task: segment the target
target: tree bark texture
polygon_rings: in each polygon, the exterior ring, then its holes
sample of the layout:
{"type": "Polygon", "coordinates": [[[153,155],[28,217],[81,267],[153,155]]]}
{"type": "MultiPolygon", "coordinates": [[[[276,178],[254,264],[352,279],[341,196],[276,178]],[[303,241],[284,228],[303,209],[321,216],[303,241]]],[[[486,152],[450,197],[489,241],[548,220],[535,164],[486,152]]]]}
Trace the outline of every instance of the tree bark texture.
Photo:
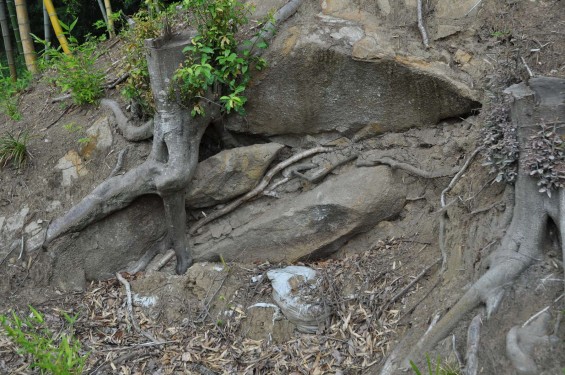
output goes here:
{"type": "Polygon", "coordinates": [[[170,83],[174,72],[184,60],[183,49],[189,43],[192,35],[171,35],[146,41],[149,73],[156,106],[152,151],[144,163],[122,175],[111,177],[103,182],[65,215],[55,220],[48,228],[44,247],[57,238],[67,233],[79,231],[88,225],[130,204],[136,197],[146,194],[157,194],[163,198],[168,229],[167,245],[175,251],[177,261],[176,272],[183,274],[192,262],[186,237],[186,214],[184,204],[185,190],[193,176],[198,162],[199,145],[207,125],[220,115],[219,107],[212,102],[215,98],[211,92],[200,104],[206,110],[206,115],[193,118],[188,108],[180,104],[170,83]]]}
{"type": "Polygon", "coordinates": [[[541,77],[532,79],[528,82],[513,86],[505,91],[513,97],[512,112],[512,120],[517,129],[520,147],[519,170],[514,190],[515,204],[512,220],[498,247],[489,257],[485,266],[486,271],[445,315],[410,351],[401,364],[393,364],[394,359],[388,359],[380,375],[397,373],[399,367],[409,368],[409,360],[417,361],[425,353],[430,353],[436,344],[447,336],[467,313],[482,304],[486,305],[486,319],[495,313],[507,289],[519,275],[544,254],[541,254],[543,241],[548,232],[548,220],[553,220],[560,232],[562,241],[561,246],[564,258],[565,250],[563,239],[565,232],[565,192],[561,190],[555,192],[549,197],[544,193],[540,193],[537,181],[531,177],[525,168],[528,142],[532,134],[540,129],[539,125],[543,121],[555,121],[561,123],[565,120],[565,80],[561,79],[541,77]]]}
{"type": "Polygon", "coordinates": [[[19,32],[23,49],[25,62],[28,70],[35,75],[38,71],[37,68],[35,52],[32,39],[28,14],[26,2],[25,0],[15,0],[15,6],[18,23],[19,32]]]}
{"type": "Polygon", "coordinates": [[[15,82],[17,79],[17,72],[16,70],[14,54],[10,37],[10,29],[7,16],[6,8],[4,0],[0,0],[0,25],[3,37],[3,40],[9,68],[11,80],[15,82]]]}

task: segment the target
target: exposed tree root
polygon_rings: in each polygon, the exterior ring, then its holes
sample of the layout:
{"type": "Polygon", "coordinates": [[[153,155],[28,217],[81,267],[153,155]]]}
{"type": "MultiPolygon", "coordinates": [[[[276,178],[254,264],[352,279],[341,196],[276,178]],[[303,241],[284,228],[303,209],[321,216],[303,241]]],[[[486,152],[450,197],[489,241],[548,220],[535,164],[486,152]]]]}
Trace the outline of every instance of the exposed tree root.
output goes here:
{"type": "MultiPolygon", "coordinates": [[[[170,100],[168,94],[169,79],[184,58],[182,50],[190,40],[190,36],[168,37],[161,39],[147,41],[147,47],[152,50],[148,56],[148,60],[152,89],[155,94],[157,112],[155,118],[155,128],[152,152],[144,163],[122,175],[118,175],[105,180],[80,202],[71,208],[68,213],[52,222],[47,229],[44,247],[65,234],[78,231],[116,211],[126,207],[137,197],[147,194],[158,194],[163,198],[168,234],[166,241],[166,247],[175,250],[177,261],[176,272],[182,275],[191,264],[192,259],[188,250],[185,229],[186,213],[184,207],[184,192],[196,169],[200,141],[208,124],[220,115],[219,108],[204,100],[199,104],[205,108],[206,115],[192,119],[188,110],[176,102],[170,100]]],[[[118,117],[123,114],[115,102],[105,101],[118,117]]],[[[215,99],[214,93],[209,93],[210,99],[215,99]]]]}
{"type": "Polygon", "coordinates": [[[417,12],[418,24],[418,28],[422,37],[422,41],[426,49],[430,48],[429,47],[429,40],[425,26],[423,16],[423,7],[422,0],[418,0],[417,3],[417,12]]]}
{"type": "MultiPolygon", "coordinates": [[[[156,113],[155,118],[140,126],[136,126],[128,119],[115,101],[107,99],[102,100],[101,104],[111,109],[115,116],[120,130],[128,141],[137,141],[153,137],[153,145],[151,153],[144,163],[122,175],[112,176],[103,182],[64,215],[48,225],[43,245],[44,249],[57,239],[66,234],[78,231],[118,210],[125,208],[137,197],[147,194],[156,194],[162,197],[165,209],[165,216],[168,232],[164,247],[173,249],[177,258],[176,272],[182,275],[192,263],[185,231],[186,227],[186,213],[184,203],[184,193],[196,169],[200,142],[207,126],[220,118],[222,107],[217,102],[219,94],[218,87],[211,88],[204,96],[195,98],[205,115],[193,118],[187,108],[176,101],[171,93],[170,86],[172,76],[184,59],[183,49],[189,44],[194,34],[172,34],[166,26],[162,37],[144,41],[148,50],[147,58],[151,87],[155,99],[156,113]]],[[[296,12],[303,0],[292,0],[275,14],[275,23],[269,25],[273,28],[296,12]]],[[[270,39],[275,31],[264,27],[259,35],[262,40],[270,39]]],[[[261,192],[274,174],[266,176],[258,188],[261,192]]],[[[144,268],[149,260],[143,259],[138,267],[144,268]]],[[[119,159],[116,169],[121,164],[119,159]]]]}
{"type": "Polygon", "coordinates": [[[113,177],[119,174],[123,168],[125,161],[125,156],[127,155],[128,149],[127,147],[120,151],[118,155],[116,164],[114,168],[111,172],[109,176],[109,178],[113,177]]]}
{"type": "Polygon", "coordinates": [[[383,157],[375,160],[367,161],[360,160],[355,164],[359,167],[369,167],[379,165],[387,165],[394,169],[400,169],[405,171],[413,175],[424,178],[429,179],[452,176],[456,174],[460,171],[460,167],[455,167],[449,170],[433,171],[426,171],[406,163],[400,162],[388,157],[383,157]]]}
{"type": "Polygon", "coordinates": [[[116,101],[109,99],[101,99],[101,105],[111,109],[115,117],[118,128],[126,140],[133,141],[139,141],[148,139],[153,136],[154,120],[151,119],[139,126],[137,125],[131,120],[127,118],[116,101]]]}
{"type": "MultiPolygon", "coordinates": [[[[505,290],[527,268],[542,257],[541,248],[548,229],[547,225],[550,220],[556,224],[563,238],[565,231],[565,192],[559,190],[549,197],[538,192],[537,182],[521,167],[516,182],[514,194],[516,203],[510,225],[502,239],[498,248],[487,259],[486,271],[432,329],[422,337],[400,364],[401,368],[408,368],[409,360],[416,360],[424,353],[429,353],[438,342],[447,336],[467,313],[482,304],[486,305],[486,315],[487,319],[496,311],[504,295],[505,290]]],[[[524,84],[514,86],[511,91],[515,99],[512,110],[512,119],[518,130],[519,141],[523,151],[529,137],[537,128],[541,118],[565,118],[565,97],[565,80],[542,78],[529,80],[529,87],[524,84]]],[[[401,357],[396,350],[394,356],[389,357],[380,375],[395,373],[399,366],[395,362],[401,357]]],[[[561,243],[562,251],[565,257],[565,244],[561,243]]],[[[521,158],[520,165],[524,165],[521,158]]]]}
{"type": "Polygon", "coordinates": [[[309,156],[319,153],[332,151],[333,149],[329,147],[316,147],[295,155],[277,165],[266,174],[258,185],[252,190],[243,196],[237,199],[220,210],[216,211],[202,219],[192,226],[190,230],[190,234],[195,234],[197,230],[208,223],[233,211],[243,203],[248,201],[258,196],[266,188],[273,177],[278,173],[289,166],[298,161],[309,156]]]}
{"type": "Polygon", "coordinates": [[[345,157],[338,161],[334,163],[330,163],[317,170],[310,176],[308,176],[300,172],[296,169],[291,172],[295,175],[312,183],[316,183],[320,181],[332,171],[336,168],[349,162],[354,160],[358,157],[357,153],[349,156],[345,157]]]}
{"type": "MultiPolygon", "coordinates": [[[[465,163],[453,178],[448,186],[441,192],[440,201],[442,209],[446,207],[445,196],[455,185],[466,171],[474,159],[484,148],[482,146],[475,149],[465,163]]],[[[445,229],[447,217],[447,211],[445,210],[440,214],[439,237],[439,243],[440,251],[442,258],[442,265],[441,270],[442,274],[445,271],[447,263],[447,252],[445,246],[445,229]]]]}
{"type": "Polygon", "coordinates": [[[482,322],[482,312],[474,317],[470,324],[468,329],[467,340],[466,368],[465,375],[477,375],[479,366],[478,358],[478,354],[480,335],[480,330],[482,322]]]}

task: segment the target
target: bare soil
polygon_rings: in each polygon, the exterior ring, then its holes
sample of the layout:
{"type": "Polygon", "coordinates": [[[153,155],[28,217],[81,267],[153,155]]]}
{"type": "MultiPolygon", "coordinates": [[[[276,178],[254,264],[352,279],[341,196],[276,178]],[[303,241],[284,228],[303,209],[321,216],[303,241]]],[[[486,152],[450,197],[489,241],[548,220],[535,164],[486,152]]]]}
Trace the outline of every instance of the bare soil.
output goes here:
{"type": "MultiPolygon", "coordinates": [[[[320,297],[335,310],[325,329],[316,335],[299,334],[267,313],[248,308],[258,302],[271,302],[271,288],[264,275],[267,269],[281,265],[261,264],[221,264],[221,281],[206,276],[198,292],[183,302],[183,306],[165,305],[172,310],[153,315],[150,310],[137,305],[134,312],[143,331],[151,333],[160,343],[152,342],[133,328],[126,308],[124,287],[115,279],[92,282],[84,292],[61,292],[49,285],[50,253],[13,253],[0,266],[0,314],[12,310],[27,314],[27,304],[41,310],[54,333],[63,326],[61,311],[80,314],[74,328],[84,350],[90,352],[84,373],[153,374],[193,373],[318,374],[328,373],[343,374],[376,373],[396,344],[412,346],[430,324],[435,315],[449,310],[469,285],[483,273],[482,263],[505,231],[504,185],[494,183],[487,170],[476,161],[449,195],[458,201],[449,207],[446,242],[449,252],[447,272],[441,275],[436,261],[440,256],[438,245],[439,192],[451,181],[447,178],[411,183],[410,201],[396,222],[384,222],[351,240],[329,260],[307,264],[323,273],[325,281],[320,297]],[[429,271],[392,303],[391,299],[429,266],[429,271]],[[262,276],[262,281],[251,282],[252,277],[262,276]]],[[[32,157],[26,168],[20,171],[5,165],[0,171],[0,216],[9,216],[29,206],[26,224],[39,220],[48,221],[63,213],[107,177],[115,165],[118,152],[128,146],[125,170],[141,163],[150,152],[150,142],[129,143],[114,131],[112,147],[106,155],[80,159],[89,173],[69,188],[61,186],[61,171],[54,166],[71,148],[81,153],[83,132],[99,118],[111,113],[95,106],[77,107],[68,102],[51,103],[61,93],[39,78],[18,98],[23,120],[16,122],[0,114],[0,133],[28,131],[32,136],[28,145],[32,157]]],[[[565,77],[565,7],[561,1],[504,1],[484,0],[470,30],[431,43],[435,52],[445,51],[452,56],[459,49],[473,56],[472,64],[449,60],[454,69],[468,76],[474,87],[483,93],[486,112],[491,98],[508,85],[529,78],[530,74],[565,77]]],[[[516,374],[505,355],[505,335],[512,325],[521,324],[548,305],[554,317],[556,342],[535,349],[543,374],[558,374],[565,368],[565,325],[558,323],[565,307],[563,295],[563,264],[558,237],[548,232],[545,256],[510,286],[498,314],[483,323],[480,348],[481,374],[516,374]]],[[[20,354],[6,336],[0,336],[0,373],[40,373],[27,367],[31,358],[20,354]]],[[[458,366],[458,358],[464,360],[468,317],[439,348],[443,360],[458,366]]],[[[114,64],[122,57],[121,43],[107,42],[103,47],[109,49],[97,62],[108,74],[108,83],[121,75],[114,64]]],[[[462,159],[473,150],[482,119],[481,115],[466,119],[469,140],[456,151],[462,159]]],[[[171,263],[159,275],[165,284],[186,282],[188,276],[174,276],[171,263]]],[[[139,281],[152,276],[141,273],[126,277],[141,290],[151,291],[151,284],[139,281]]],[[[419,37],[413,21],[405,31],[413,40],[419,37]]],[[[107,97],[122,100],[116,90],[108,90],[107,97]]],[[[429,159],[427,165],[441,164],[441,160],[429,159]]],[[[384,143],[384,137],[373,141],[384,143]]]]}

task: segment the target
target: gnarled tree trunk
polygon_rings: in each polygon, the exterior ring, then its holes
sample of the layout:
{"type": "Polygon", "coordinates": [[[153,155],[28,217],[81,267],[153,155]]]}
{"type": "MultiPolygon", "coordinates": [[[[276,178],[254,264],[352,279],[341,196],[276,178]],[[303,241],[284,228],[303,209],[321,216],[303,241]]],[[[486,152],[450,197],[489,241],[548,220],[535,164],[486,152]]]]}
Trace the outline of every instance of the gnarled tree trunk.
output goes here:
{"type": "Polygon", "coordinates": [[[213,103],[215,99],[214,93],[209,93],[207,100],[203,100],[200,104],[205,110],[205,115],[194,118],[190,116],[190,110],[180,104],[171,83],[174,72],[184,60],[183,49],[190,42],[192,35],[167,35],[162,38],[146,41],[149,73],[156,106],[152,151],[147,160],[141,165],[123,175],[112,177],[102,183],[67,213],[53,222],[48,228],[44,245],[49,245],[52,241],[65,234],[81,230],[90,224],[128,205],[136,198],[145,194],[158,194],[164,201],[166,220],[168,228],[167,245],[175,251],[177,260],[176,273],[183,274],[192,262],[192,258],[188,249],[186,235],[186,214],[184,204],[184,193],[196,169],[200,141],[208,124],[220,115],[219,107],[213,103]]]}
{"type": "Polygon", "coordinates": [[[381,371],[381,375],[386,375],[399,372],[399,368],[409,368],[409,360],[417,361],[430,352],[439,341],[447,337],[465,315],[482,304],[486,306],[487,318],[496,311],[504,295],[506,289],[520,274],[541,257],[543,241],[548,231],[549,218],[555,223],[560,232],[562,252],[565,260],[565,245],[562,240],[565,233],[565,192],[561,190],[555,192],[550,196],[540,193],[537,183],[525,168],[527,144],[533,133],[539,131],[541,121],[565,122],[565,80],[554,78],[535,78],[526,83],[512,86],[505,92],[513,96],[512,113],[512,120],[517,129],[520,148],[519,169],[515,187],[515,205],[511,223],[501,241],[499,246],[489,257],[485,272],[435,326],[425,334],[406,357],[397,352],[389,358],[381,371]]]}

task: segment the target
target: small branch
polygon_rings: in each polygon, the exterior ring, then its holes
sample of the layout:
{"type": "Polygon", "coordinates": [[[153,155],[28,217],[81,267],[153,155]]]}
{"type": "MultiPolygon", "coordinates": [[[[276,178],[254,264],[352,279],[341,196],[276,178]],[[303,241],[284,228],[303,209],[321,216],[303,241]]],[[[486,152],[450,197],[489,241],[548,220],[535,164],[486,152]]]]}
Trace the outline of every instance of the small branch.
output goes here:
{"type": "Polygon", "coordinates": [[[456,337],[454,333],[452,336],[452,350],[456,358],[459,368],[463,368],[463,364],[460,356],[456,346],[456,337]]]}
{"type": "Polygon", "coordinates": [[[534,320],[540,315],[549,310],[550,306],[548,306],[546,307],[535,314],[528,319],[522,326],[522,328],[526,327],[529,324],[534,320]]]}
{"type": "Polygon", "coordinates": [[[479,0],[465,15],[464,17],[466,17],[483,1],[481,0],[479,0]]]}
{"type": "Polygon", "coordinates": [[[119,84],[126,80],[129,76],[130,74],[131,73],[127,72],[125,73],[114,81],[106,86],[107,89],[113,89],[119,84]]]}
{"type": "Polygon", "coordinates": [[[419,168],[406,163],[400,162],[388,157],[384,157],[369,161],[358,161],[356,165],[359,167],[370,167],[381,164],[390,166],[393,169],[400,169],[406,171],[406,172],[416,176],[428,179],[431,179],[451,176],[459,172],[459,167],[456,167],[450,170],[436,171],[429,171],[423,170],[419,168]]]}
{"type": "Polygon", "coordinates": [[[260,183],[252,190],[243,196],[229,204],[222,209],[214,212],[196,223],[190,230],[190,234],[195,234],[197,230],[208,223],[233,211],[243,203],[252,199],[259,195],[268,185],[272,178],[278,173],[290,165],[306,157],[319,153],[332,151],[333,149],[329,147],[316,147],[295,155],[288,159],[278,164],[265,175],[260,183]]]}
{"type": "Polygon", "coordinates": [[[71,98],[71,94],[65,94],[65,95],[51,99],[51,103],[55,103],[63,101],[71,98]]]}
{"type": "Polygon", "coordinates": [[[44,131],[47,130],[54,125],[64,116],[68,113],[70,109],[74,107],[74,105],[70,105],[65,108],[65,109],[61,114],[60,116],[47,126],[44,128],[40,130],[44,131]]]}
{"type": "Polygon", "coordinates": [[[444,207],[445,205],[445,196],[455,185],[461,177],[465,172],[479,152],[480,152],[485,148],[482,146],[476,148],[465,163],[453,178],[448,186],[442,191],[441,196],[441,206],[444,207]]]}
{"type": "Polygon", "coordinates": [[[7,258],[14,252],[14,250],[18,248],[18,246],[17,245],[13,245],[9,252],[8,252],[0,262],[0,266],[4,263],[7,258]]]}
{"type": "MultiPolygon", "coordinates": [[[[446,206],[445,200],[445,196],[455,185],[468,168],[474,159],[484,147],[481,146],[476,148],[459,171],[453,178],[450,183],[442,192],[440,197],[440,201],[442,209],[446,206]]],[[[445,210],[440,216],[439,241],[440,252],[442,257],[442,266],[441,270],[442,274],[445,271],[447,263],[447,254],[445,246],[445,230],[447,215],[445,210]]]]}
{"type": "Polygon", "coordinates": [[[125,156],[127,155],[129,149],[127,147],[120,151],[118,155],[116,164],[114,168],[111,172],[108,178],[110,178],[116,176],[122,169],[124,165],[125,160],[125,156]]]}
{"type": "Polygon", "coordinates": [[[386,309],[409,291],[429,270],[443,259],[439,258],[437,260],[428,266],[423,270],[407,285],[400,291],[390,299],[380,311],[377,316],[378,319],[386,309]]]}
{"type": "Polygon", "coordinates": [[[521,60],[527,70],[528,73],[531,78],[535,77],[534,76],[534,75],[530,68],[526,62],[524,58],[525,57],[521,57],[521,60]]]}
{"type": "Polygon", "coordinates": [[[466,370],[465,375],[476,375],[478,372],[478,354],[480,334],[480,330],[482,322],[482,312],[473,318],[469,326],[468,331],[467,337],[466,370]]]}
{"type": "Polygon", "coordinates": [[[155,266],[148,270],[149,271],[158,271],[160,270],[174,257],[175,253],[173,250],[168,250],[155,266]]]}
{"type": "Polygon", "coordinates": [[[423,43],[426,49],[430,48],[429,47],[429,41],[428,37],[423,18],[423,7],[422,0],[418,0],[417,5],[417,6],[418,28],[421,34],[423,43]]]}
{"type": "Polygon", "coordinates": [[[147,338],[152,342],[159,343],[159,340],[156,340],[150,333],[146,332],[140,328],[135,317],[133,310],[132,300],[131,289],[129,282],[118,273],[116,273],[117,280],[125,287],[127,299],[126,300],[128,313],[130,317],[134,330],[147,338]]]}

